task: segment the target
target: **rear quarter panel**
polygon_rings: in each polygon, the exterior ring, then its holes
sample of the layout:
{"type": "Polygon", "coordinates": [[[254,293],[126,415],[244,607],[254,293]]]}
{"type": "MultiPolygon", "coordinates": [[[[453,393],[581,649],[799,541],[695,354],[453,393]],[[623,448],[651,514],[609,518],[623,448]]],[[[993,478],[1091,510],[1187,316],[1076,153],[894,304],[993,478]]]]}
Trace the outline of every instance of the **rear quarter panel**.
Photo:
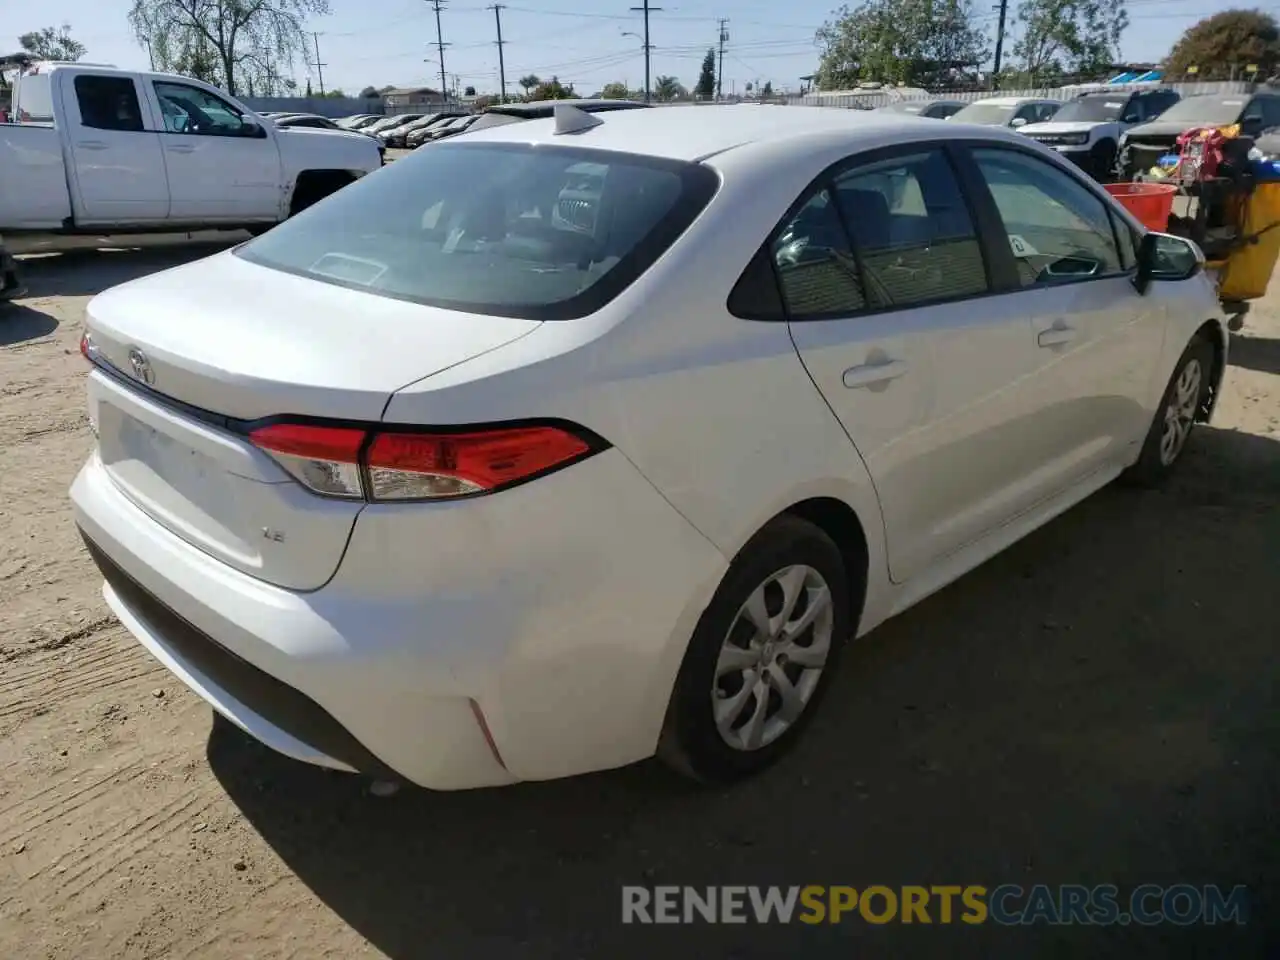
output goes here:
{"type": "Polygon", "coordinates": [[[59,228],[72,212],[63,154],[61,133],[52,126],[27,124],[0,124],[0,234],[6,230],[59,228]]]}

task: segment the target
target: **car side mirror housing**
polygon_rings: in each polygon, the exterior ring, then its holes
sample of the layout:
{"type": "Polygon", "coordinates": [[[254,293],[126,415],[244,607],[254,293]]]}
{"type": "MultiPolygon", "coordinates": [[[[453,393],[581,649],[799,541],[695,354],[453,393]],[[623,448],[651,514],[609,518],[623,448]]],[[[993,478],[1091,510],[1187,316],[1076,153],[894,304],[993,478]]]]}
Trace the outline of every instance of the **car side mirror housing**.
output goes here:
{"type": "Polygon", "coordinates": [[[263,139],[267,137],[266,129],[260,124],[254,121],[242,120],[241,135],[250,138],[263,139]]]}
{"type": "Polygon", "coordinates": [[[1020,117],[1016,117],[1011,121],[1010,126],[1016,129],[1025,126],[1028,122],[1026,118],[1020,117]]]}
{"type": "Polygon", "coordinates": [[[1154,281],[1171,282],[1189,280],[1204,270],[1205,256],[1195,243],[1185,238],[1166,233],[1150,232],[1142,236],[1137,253],[1138,266],[1135,285],[1140,293],[1145,294],[1154,281]]]}

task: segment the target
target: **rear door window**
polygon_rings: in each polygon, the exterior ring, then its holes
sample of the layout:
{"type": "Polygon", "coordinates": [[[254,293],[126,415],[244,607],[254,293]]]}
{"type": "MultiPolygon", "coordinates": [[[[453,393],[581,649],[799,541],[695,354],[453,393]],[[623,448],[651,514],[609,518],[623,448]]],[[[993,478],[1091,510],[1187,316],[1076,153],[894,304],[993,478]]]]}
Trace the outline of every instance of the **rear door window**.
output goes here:
{"type": "Polygon", "coordinates": [[[700,164],[577,148],[449,141],[417,153],[353,184],[237,249],[238,256],[268,267],[381,295],[468,312],[551,320],[582,316],[606,304],[665,252],[714,195],[719,177],[700,164]]]}
{"type": "Polygon", "coordinates": [[[136,88],[132,78],[85,75],[75,76],[73,85],[82,125],[91,129],[140,132],[145,130],[136,88]]]}

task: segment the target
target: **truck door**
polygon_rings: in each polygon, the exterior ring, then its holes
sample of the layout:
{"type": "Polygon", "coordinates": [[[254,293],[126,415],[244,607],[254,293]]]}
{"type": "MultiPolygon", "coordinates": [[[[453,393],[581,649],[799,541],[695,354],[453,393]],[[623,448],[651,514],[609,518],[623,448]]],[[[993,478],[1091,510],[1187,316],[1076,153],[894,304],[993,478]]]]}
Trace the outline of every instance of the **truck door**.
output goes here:
{"type": "Polygon", "coordinates": [[[172,201],[170,219],[206,223],[278,220],[282,204],[283,190],[279,152],[273,136],[250,116],[220,96],[192,84],[157,80],[150,82],[164,122],[163,147],[172,201]]]}
{"type": "Polygon", "coordinates": [[[168,217],[170,198],[159,133],[147,121],[137,80],[128,75],[59,70],[54,76],[59,85],[67,144],[72,162],[67,175],[72,194],[74,217],[78,225],[105,224],[144,224],[164,221],[168,217]]]}

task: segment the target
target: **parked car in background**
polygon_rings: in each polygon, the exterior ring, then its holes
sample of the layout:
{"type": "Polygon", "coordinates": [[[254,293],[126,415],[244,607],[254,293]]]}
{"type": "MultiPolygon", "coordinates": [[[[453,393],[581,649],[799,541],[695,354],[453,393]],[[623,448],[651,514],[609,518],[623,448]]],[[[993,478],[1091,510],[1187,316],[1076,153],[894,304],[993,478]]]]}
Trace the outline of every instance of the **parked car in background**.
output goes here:
{"type": "Polygon", "coordinates": [[[940,99],[923,99],[921,100],[906,100],[886,105],[875,109],[875,112],[886,113],[903,114],[938,119],[946,119],[965,107],[967,102],[963,101],[940,99]]]}
{"type": "MultiPolygon", "coordinates": [[[[104,598],[126,629],[181,681],[242,730],[297,760],[449,790],[550,779],[659,757],[702,782],[730,781],[764,769],[799,741],[837,671],[841,649],[1120,477],[1155,485],[1176,469],[1196,422],[1210,419],[1225,363],[1226,336],[1214,287],[1190,241],[1146,231],[1095,182],[1042,147],[1005,129],[844,110],[715,105],[596,114],[559,106],[552,118],[478,131],[414,154],[250,242],[102,293],[87,304],[83,347],[94,448],[70,489],[75,521],[105,579],[104,598]]],[[[844,752],[861,730],[827,736],[844,752]]],[[[813,766],[843,762],[843,754],[806,758],[813,766]]]]}
{"type": "Polygon", "coordinates": [[[476,126],[481,117],[479,113],[452,119],[435,127],[429,128],[430,139],[425,142],[432,143],[456,136],[476,126]]]}
{"type": "Polygon", "coordinates": [[[375,135],[383,131],[424,116],[423,113],[386,116],[376,119],[366,126],[360,128],[360,132],[375,135]]]}
{"type": "Polygon", "coordinates": [[[1020,132],[1052,148],[1088,172],[1096,179],[1105,180],[1112,176],[1121,139],[1129,128],[1155,119],[1180,100],[1180,95],[1172,89],[1162,88],[1135,91],[1116,88],[1085,93],[1065,103],[1049,121],[1028,124],[1020,128],[1020,132]]]}
{"type": "Polygon", "coordinates": [[[415,149],[430,141],[435,133],[454,121],[470,115],[461,111],[446,111],[418,122],[405,134],[405,146],[410,149],[415,149]]]}
{"type": "Polygon", "coordinates": [[[392,122],[384,124],[376,125],[369,130],[385,145],[390,146],[393,139],[402,129],[414,122],[423,118],[425,114],[408,114],[391,118],[392,122]]]}
{"type": "Polygon", "coordinates": [[[265,229],[382,166],[377,144],[354,132],[280,128],[211,85],[186,77],[70,63],[35,65],[16,79],[13,96],[17,109],[52,122],[8,126],[0,140],[0,234],[12,241],[18,232],[103,234],[241,227],[265,229]]]}
{"type": "Polygon", "coordinates": [[[336,122],[345,129],[358,129],[362,126],[367,125],[378,119],[384,118],[385,114],[358,114],[347,117],[340,118],[336,122]]]}
{"type": "Polygon", "coordinates": [[[1263,89],[1252,94],[1205,94],[1185,98],[1170,107],[1155,120],[1132,127],[1122,136],[1116,173],[1121,180],[1131,180],[1136,174],[1148,171],[1164,156],[1177,152],[1176,138],[1186,130],[1198,127],[1222,127],[1239,124],[1244,135],[1255,138],[1268,131],[1280,129],[1280,91],[1263,89]]]}
{"type": "Polygon", "coordinates": [[[429,128],[444,121],[468,115],[469,111],[459,110],[445,110],[437,113],[429,114],[398,129],[390,140],[388,146],[403,148],[409,146],[408,141],[409,137],[420,130],[429,128]]]}
{"type": "Polygon", "coordinates": [[[1049,99],[1013,97],[993,97],[972,102],[948,118],[957,122],[1017,128],[1051,119],[1062,105],[1061,101],[1049,99]]]}
{"type": "Polygon", "coordinates": [[[311,114],[284,114],[272,118],[274,124],[278,127],[285,129],[311,129],[332,131],[344,134],[359,134],[367,137],[377,143],[380,155],[385,159],[386,146],[377,138],[358,130],[345,129],[333,120],[319,115],[311,114]]]}
{"type": "Polygon", "coordinates": [[[641,102],[617,99],[585,98],[583,99],[549,100],[493,105],[486,108],[480,116],[481,118],[472,129],[479,130],[490,127],[553,116],[556,105],[569,105],[588,113],[600,113],[636,109],[649,108],[650,104],[641,102]]]}

